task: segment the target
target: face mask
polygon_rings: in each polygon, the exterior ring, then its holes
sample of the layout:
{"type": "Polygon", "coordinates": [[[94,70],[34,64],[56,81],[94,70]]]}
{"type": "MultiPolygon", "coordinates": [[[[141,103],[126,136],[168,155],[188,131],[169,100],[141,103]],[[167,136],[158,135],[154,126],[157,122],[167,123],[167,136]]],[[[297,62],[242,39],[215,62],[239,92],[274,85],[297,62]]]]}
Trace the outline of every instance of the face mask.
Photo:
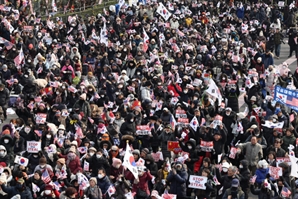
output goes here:
{"type": "Polygon", "coordinates": [[[150,164],[152,162],[148,161],[147,160],[146,164],[150,164]]]}
{"type": "Polygon", "coordinates": [[[119,85],[118,88],[121,89],[123,88],[123,85],[119,85]]]}
{"type": "Polygon", "coordinates": [[[101,179],[104,177],[102,174],[98,174],[98,178],[101,179]]]}
{"type": "Polygon", "coordinates": [[[34,158],[37,158],[39,156],[37,155],[33,155],[34,158]]]}
{"type": "Polygon", "coordinates": [[[51,193],[51,190],[45,190],[45,194],[48,195],[52,194],[51,193]]]}
{"type": "Polygon", "coordinates": [[[230,115],[230,111],[228,114],[226,111],[226,115],[229,116],[230,115]]]}
{"type": "Polygon", "coordinates": [[[46,135],[46,138],[50,139],[51,137],[51,135],[46,135]]]}
{"type": "Polygon", "coordinates": [[[104,95],[101,95],[102,98],[104,98],[104,95]]]}
{"type": "Polygon", "coordinates": [[[195,97],[194,96],[193,100],[197,100],[199,98],[195,97]]]}
{"type": "Polygon", "coordinates": [[[131,119],[130,122],[134,122],[134,119],[131,119]]]}
{"type": "Polygon", "coordinates": [[[4,139],[4,143],[7,143],[5,144],[9,143],[9,139],[4,139]]]}
{"type": "Polygon", "coordinates": [[[90,89],[88,90],[91,92],[94,90],[90,89]]]}
{"type": "Polygon", "coordinates": [[[192,149],[192,146],[188,146],[188,149],[192,149]]]}
{"type": "Polygon", "coordinates": [[[57,95],[59,95],[59,92],[56,92],[57,95]]]}
{"type": "Polygon", "coordinates": [[[239,168],[243,168],[243,165],[239,165],[239,168]]]}
{"type": "Polygon", "coordinates": [[[90,151],[89,156],[93,156],[94,154],[95,153],[91,152],[90,151]]]}
{"type": "Polygon", "coordinates": [[[121,165],[120,163],[118,166],[117,164],[115,168],[119,169],[121,165]]]}
{"type": "Polygon", "coordinates": [[[31,130],[31,128],[29,127],[25,127],[24,131],[27,133],[29,133],[31,130]]]}
{"type": "Polygon", "coordinates": [[[63,86],[62,85],[62,89],[65,89],[67,87],[63,86]]]}
{"type": "Polygon", "coordinates": [[[102,155],[97,154],[96,156],[98,159],[102,157],[102,155]]]}
{"type": "Polygon", "coordinates": [[[227,172],[228,170],[228,168],[222,168],[223,172],[227,172]]]}
{"type": "Polygon", "coordinates": [[[260,135],[261,134],[256,134],[254,135],[258,137],[260,135]]]}
{"type": "Polygon", "coordinates": [[[1,151],[0,154],[2,156],[6,153],[3,151],[1,151]]]}
{"type": "Polygon", "coordinates": [[[187,93],[188,91],[189,90],[184,90],[184,93],[187,93]]]}
{"type": "Polygon", "coordinates": [[[271,120],[274,122],[276,122],[276,119],[271,120]]]}

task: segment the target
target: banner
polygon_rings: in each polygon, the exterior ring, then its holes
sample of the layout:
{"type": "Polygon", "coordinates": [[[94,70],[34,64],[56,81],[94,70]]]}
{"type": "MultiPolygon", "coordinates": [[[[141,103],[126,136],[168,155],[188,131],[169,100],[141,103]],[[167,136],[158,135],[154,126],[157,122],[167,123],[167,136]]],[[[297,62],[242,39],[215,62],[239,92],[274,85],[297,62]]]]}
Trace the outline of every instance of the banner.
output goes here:
{"type": "Polygon", "coordinates": [[[176,110],[175,113],[175,117],[178,118],[187,118],[187,115],[185,110],[176,110]]]}
{"type": "Polygon", "coordinates": [[[27,152],[30,153],[39,153],[37,152],[41,151],[41,142],[35,141],[27,141],[27,152]]]}
{"type": "Polygon", "coordinates": [[[277,128],[282,129],[284,125],[284,122],[282,122],[274,123],[270,121],[266,121],[264,122],[266,123],[261,125],[264,126],[268,128],[277,128]]]}
{"type": "Polygon", "coordinates": [[[178,153],[182,151],[182,150],[179,145],[179,142],[177,141],[168,141],[167,143],[167,147],[168,151],[172,151],[176,153],[178,153]]]}
{"type": "Polygon", "coordinates": [[[269,168],[269,172],[270,176],[274,178],[274,179],[278,179],[281,175],[282,177],[282,168],[280,167],[276,167],[270,166],[269,168]]]}
{"type": "Polygon", "coordinates": [[[211,152],[213,149],[213,141],[208,142],[206,141],[201,141],[200,146],[202,151],[207,152],[211,152]]]}
{"type": "Polygon", "coordinates": [[[139,125],[138,127],[137,125],[136,134],[139,135],[151,135],[151,128],[147,125],[139,125]]]}
{"type": "Polygon", "coordinates": [[[298,92],[293,90],[288,89],[280,87],[281,86],[276,86],[274,92],[274,100],[288,106],[288,107],[297,111],[298,111],[298,92]]]}
{"type": "Polygon", "coordinates": [[[187,118],[178,118],[177,122],[180,124],[185,125],[189,124],[189,119],[187,118]]]}
{"type": "Polygon", "coordinates": [[[291,163],[290,158],[284,157],[276,157],[276,161],[277,165],[280,163],[284,162],[288,164],[290,167],[291,163]]]}
{"type": "Polygon", "coordinates": [[[209,178],[202,176],[200,176],[190,175],[189,180],[189,186],[187,187],[197,189],[206,190],[205,182],[206,183],[207,183],[207,179],[209,178]]]}

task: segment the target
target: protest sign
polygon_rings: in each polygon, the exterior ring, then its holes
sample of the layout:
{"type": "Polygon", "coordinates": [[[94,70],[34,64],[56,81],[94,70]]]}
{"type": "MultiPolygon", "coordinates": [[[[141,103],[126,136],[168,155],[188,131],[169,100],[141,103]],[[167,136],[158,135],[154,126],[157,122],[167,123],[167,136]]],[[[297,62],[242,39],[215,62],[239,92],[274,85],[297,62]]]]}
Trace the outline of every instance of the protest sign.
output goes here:
{"type": "Polygon", "coordinates": [[[168,141],[167,146],[168,151],[172,151],[176,153],[178,153],[182,151],[182,150],[179,145],[179,142],[177,141],[168,141]]]}
{"type": "Polygon", "coordinates": [[[231,147],[230,151],[229,158],[235,159],[237,152],[237,148],[235,147],[231,147]]]}
{"type": "Polygon", "coordinates": [[[200,146],[202,151],[207,152],[211,152],[213,149],[213,141],[208,142],[206,141],[201,141],[200,146]]]}
{"type": "Polygon", "coordinates": [[[33,26],[24,26],[23,30],[26,32],[31,32],[33,30],[33,26]]]}
{"type": "Polygon", "coordinates": [[[269,168],[269,172],[270,176],[274,178],[274,179],[278,179],[281,175],[282,177],[282,168],[280,167],[276,167],[270,166],[269,168]]]}
{"type": "Polygon", "coordinates": [[[37,114],[36,115],[36,123],[39,124],[44,124],[46,122],[47,114],[39,113],[37,114]]]}
{"type": "Polygon", "coordinates": [[[185,110],[176,110],[175,114],[176,112],[175,117],[178,118],[187,118],[187,115],[185,110]]]}
{"type": "Polygon", "coordinates": [[[189,124],[189,119],[187,118],[178,118],[178,120],[177,120],[179,124],[185,124],[183,125],[189,124]]]}
{"type": "Polygon", "coordinates": [[[286,164],[291,165],[291,163],[290,158],[284,157],[277,157],[276,160],[277,165],[283,162],[288,163],[286,164]]]}
{"type": "Polygon", "coordinates": [[[139,135],[151,135],[151,128],[147,125],[140,125],[138,126],[137,127],[136,134],[139,135]]]}
{"type": "Polygon", "coordinates": [[[41,151],[41,142],[35,141],[27,141],[27,152],[30,153],[39,153],[37,152],[41,151]]]}
{"type": "Polygon", "coordinates": [[[207,181],[207,177],[201,176],[190,175],[189,180],[189,186],[187,187],[197,189],[206,190],[206,188],[205,184],[207,181]]]}

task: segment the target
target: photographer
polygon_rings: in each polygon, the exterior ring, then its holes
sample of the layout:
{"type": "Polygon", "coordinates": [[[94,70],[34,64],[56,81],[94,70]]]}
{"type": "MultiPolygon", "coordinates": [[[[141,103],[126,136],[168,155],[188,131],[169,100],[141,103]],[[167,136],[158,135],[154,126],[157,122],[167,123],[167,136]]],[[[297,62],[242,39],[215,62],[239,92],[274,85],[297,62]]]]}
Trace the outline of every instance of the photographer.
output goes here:
{"type": "Polygon", "coordinates": [[[245,197],[245,195],[241,188],[239,187],[240,183],[238,179],[233,179],[232,182],[231,188],[227,189],[224,194],[223,197],[223,199],[244,199],[245,197]]]}

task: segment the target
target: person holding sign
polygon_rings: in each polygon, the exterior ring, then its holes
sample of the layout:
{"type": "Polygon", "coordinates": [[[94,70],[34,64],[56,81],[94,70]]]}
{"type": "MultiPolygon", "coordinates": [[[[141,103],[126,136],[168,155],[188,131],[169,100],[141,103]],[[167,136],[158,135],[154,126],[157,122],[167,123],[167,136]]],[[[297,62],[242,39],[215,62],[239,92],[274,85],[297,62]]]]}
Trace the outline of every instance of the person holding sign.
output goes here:
{"type": "Polygon", "coordinates": [[[172,170],[168,175],[166,180],[170,183],[170,189],[169,193],[171,194],[175,194],[177,195],[177,199],[184,199],[186,196],[186,183],[188,178],[188,174],[184,167],[182,163],[178,161],[178,163],[177,161],[172,169],[172,170]]]}

